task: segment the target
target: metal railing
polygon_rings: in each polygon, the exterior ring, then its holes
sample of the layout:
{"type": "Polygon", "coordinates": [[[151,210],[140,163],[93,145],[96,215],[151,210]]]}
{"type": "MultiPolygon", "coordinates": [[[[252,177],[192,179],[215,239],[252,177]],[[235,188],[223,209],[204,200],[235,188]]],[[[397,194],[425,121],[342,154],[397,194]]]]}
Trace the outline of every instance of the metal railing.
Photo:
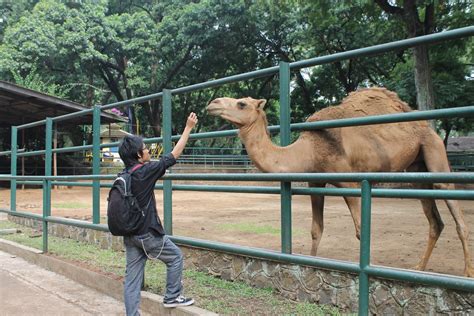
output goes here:
{"type": "MultiPolygon", "coordinates": [[[[100,144],[100,112],[110,108],[136,104],[159,98],[163,101],[163,137],[145,139],[145,143],[162,142],[166,153],[171,151],[172,140],[178,139],[179,135],[171,136],[171,108],[172,96],[244,80],[262,77],[279,73],[280,83],[280,126],[273,126],[268,130],[279,130],[282,147],[290,143],[290,131],[400,122],[474,115],[474,106],[449,109],[307,123],[290,124],[290,70],[318,65],[346,59],[370,55],[474,35],[474,25],[464,28],[350,51],[291,63],[282,62],[277,66],[176,89],[168,90],[142,97],[101,106],[95,106],[91,109],[12,127],[11,175],[0,175],[0,180],[11,181],[11,207],[0,211],[15,215],[39,219],[43,222],[43,250],[48,250],[48,223],[52,222],[107,231],[107,226],[100,223],[100,180],[112,180],[113,176],[100,175],[100,148],[118,146],[118,143],[100,144]],[[92,186],[93,213],[92,223],[51,216],[51,188],[53,184],[73,183],[78,180],[92,180],[92,182],[80,185],[92,186]],[[52,149],[52,125],[56,122],[93,112],[93,145],[52,149]],[[53,153],[78,151],[92,148],[93,175],[81,176],[51,176],[51,158],[53,153]],[[43,215],[38,215],[16,210],[16,187],[19,180],[23,183],[40,184],[43,189],[43,215]],[[18,153],[16,145],[18,130],[32,127],[46,124],[45,149],[33,152],[18,153]],[[17,157],[45,154],[45,176],[17,176],[17,157]]],[[[367,316],[369,305],[369,276],[373,276],[458,289],[466,291],[474,291],[474,280],[466,278],[425,273],[375,266],[370,264],[370,221],[371,200],[372,196],[453,199],[474,199],[472,191],[372,189],[371,182],[474,183],[473,173],[440,174],[420,173],[343,173],[339,174],[168,174],[163,177],[163,185],[156,187],[163,190],[164,199],[164,222],[166,231],[172,235],[172,189],[227,192],[268,193],[281,194],[281,253],[245,247],[181,237],[172,237],[175,241],[184,244],[285,262],[338,270],[359,274],[359,314],[367,316]],[[359,264],[292,254],[291,207],[291,194],[309,194],[361,196],[362,200],[360,258],[359,264]],[[200,186],[172,185],[173,180],[254,181],[280,181],[280,188],[270,187],[200,186]],[[331,182],[361,182],[361,189],[306,188],[291,188],[292,181],[331,182]]],[[[237,130],[191,134],[190,139],[236,136],[237,130]]]]}
{"type": "Polygon", "coordinates": [[[184,168],[188,167],[191,168],[195,167],[214,168],[240,169],[244,170],[251,169],[255,169],[255,167],[251,161],[248,156],[236,155],[199,155],[195,156],[191,155],[181,155],[178,161],[176,166],[179,168],[184,168]]]}
{"type": "Polygon", "coordinates": [[[452,168],[453,171],[474,171],[474,152],[451,152],[453,153],[448,153],[448,159],[452,168]]]}

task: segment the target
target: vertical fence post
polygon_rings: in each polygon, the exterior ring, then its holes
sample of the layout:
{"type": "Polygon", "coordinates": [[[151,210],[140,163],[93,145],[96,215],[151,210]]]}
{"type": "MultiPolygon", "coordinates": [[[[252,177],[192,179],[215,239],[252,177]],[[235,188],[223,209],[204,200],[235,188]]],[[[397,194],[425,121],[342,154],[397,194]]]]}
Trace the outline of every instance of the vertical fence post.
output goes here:
{"type": "MultiPolygon", "coordinates": [[[[172,133],[172,114],[171,107],[172,103],[171,101],[172,95],[170,90],[164,88],[162,101],[163,103],[163,112],[162,133],[163,145],[164,149],[163,153],[167,153],[171,152],[172,148],[172,143],[171,139],[172,133]]],[[[172,180],[163,180],[163,189],[164,227],[167,234],[172,235],[172,180]]]]}
{"type": "Polygon", "coordinates": [[[371,184],[365,179],[361,184],[361,226],[360,249],[360,266],[361,270],[359,276],[359,315],[368,315],[369,311],[369,276],[366,271],[366,269],[370,264],[370,255],[371,221],[371,184]]]}
{"type": "MultiPolygon", "coordinates": [[[[100,146],[100,120],[101,110],[99,105],[95,105],[93,111],[93,137],[92,160],[92,171],[93,175],[100,175],[100,161],[101,157],[100,146]]],[[[93,184],[92,189],[93,202],[92,221],[95,225],[100,223],[100,180],[92,180],[93,184]]]]}
{"type": "MultiPolygon", "coordinates": [[[[284,62],[280,62],[279,69],[280,97],[280,145],[285,146],[289,145],[291,140],[290,135],[290,68],[288,63],[284,62]]],[[[283,182],[282,180],[280,193],[281,199],[281,243],[282,253],[292,254],[292,225],[291,202],[292,197],[291,194],[291,182],[283,182]]]]}
{"type": "MultiPolygon", "coordinates": [[[[48,223],[47,219],[51,214],[51,180],[47,179],[43,179],[43,222],[42,224],[43,230],[42,234],[43,238],[43,252],[48,252],[48,223]]],[[[53,123],[52,118],[47,117],[46,120],[45,150],[45,177],[51,176],[52,172],[52,147],[53,123]]]]}
{"type": "MultiPolygon", "coordinates": [[[[16,126],[12,126],[11,129],[11,168],[10,172],[11,176],[16,176],[17,174],[17,139],[18,131],[16,126]]],[[[10,210],[12,211],[16,211],[16,192],[17,180],[15,179],[11,179],[10,186],[10,210]]]]}

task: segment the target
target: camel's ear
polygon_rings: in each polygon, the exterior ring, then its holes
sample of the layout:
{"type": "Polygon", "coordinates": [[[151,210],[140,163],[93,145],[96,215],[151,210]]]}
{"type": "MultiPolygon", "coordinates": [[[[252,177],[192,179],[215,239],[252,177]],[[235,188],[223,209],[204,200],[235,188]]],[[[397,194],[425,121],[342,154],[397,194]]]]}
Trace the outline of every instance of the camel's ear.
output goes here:
{"type": "Polygon", "coordinates": [[[262,109],[262,111],[267,101],[264,99],[259,99],[257,103],[257,107],[258,109],[262,109]]]}

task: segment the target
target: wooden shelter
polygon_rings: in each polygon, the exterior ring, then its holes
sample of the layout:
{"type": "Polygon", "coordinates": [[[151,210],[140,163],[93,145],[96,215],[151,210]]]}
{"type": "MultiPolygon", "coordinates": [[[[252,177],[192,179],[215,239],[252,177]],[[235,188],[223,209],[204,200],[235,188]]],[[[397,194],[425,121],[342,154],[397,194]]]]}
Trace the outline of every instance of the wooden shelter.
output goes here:
{"type": "MultiPolygon", "coordinates": [[[[1,168],[0,173],[9,173],[9,156],[7,152],[10,150],[11,134],[11,127],[43,120],[48,117],[54,117],[84,110],[88,108],[80,104],[26,88],[20,86],[15,84],[0,80],[0,152],[1,168]]],[[[44,126],[25,129],[20,129],[18,136],[18,143],[20,150],[24,147],[27,142],[36,142],[41,143],[44,139],[44,126]]],[[[92,112],[85,115],[65,120],[60,122],[61,126],[67,131],[70,126],[83,126],[92,125],[92,112]]],[[[101,124],[108,124],[122,122],[127,122],[127,118],[123,117],[107,112],[101,112],[101,124]]],[[[57,147],[57,136],[56,123],[55,125],[53,149],[57,147]]],[[[24,174],[25,159],[21,158],[21,174],[24,174]]],[[[53,170],[56,170],[56,155],[54,155],[54,163],[53,170]]]]}

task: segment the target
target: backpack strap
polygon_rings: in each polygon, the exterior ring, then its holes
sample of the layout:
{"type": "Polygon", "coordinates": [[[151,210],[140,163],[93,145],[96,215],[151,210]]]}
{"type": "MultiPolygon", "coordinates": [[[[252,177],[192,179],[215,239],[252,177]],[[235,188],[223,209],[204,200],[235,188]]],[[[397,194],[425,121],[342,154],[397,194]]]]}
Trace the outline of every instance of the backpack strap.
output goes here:
{"type": "Polygon", "coordinates": [[[142,164],[138,164],[134,166],[129,173],[131,174],[138,169],[144,165],[142,164]]]}
{"type": "Polygon", "coordinates": [[[138,164],[134,166],[133,167],[129,172],[127,169],[127,173],[131,174],[130,175],[129,192],[132,193],[132,178],[131,176],[133,173],[134,172],[143,166],[143,164],[138,164]]]}

